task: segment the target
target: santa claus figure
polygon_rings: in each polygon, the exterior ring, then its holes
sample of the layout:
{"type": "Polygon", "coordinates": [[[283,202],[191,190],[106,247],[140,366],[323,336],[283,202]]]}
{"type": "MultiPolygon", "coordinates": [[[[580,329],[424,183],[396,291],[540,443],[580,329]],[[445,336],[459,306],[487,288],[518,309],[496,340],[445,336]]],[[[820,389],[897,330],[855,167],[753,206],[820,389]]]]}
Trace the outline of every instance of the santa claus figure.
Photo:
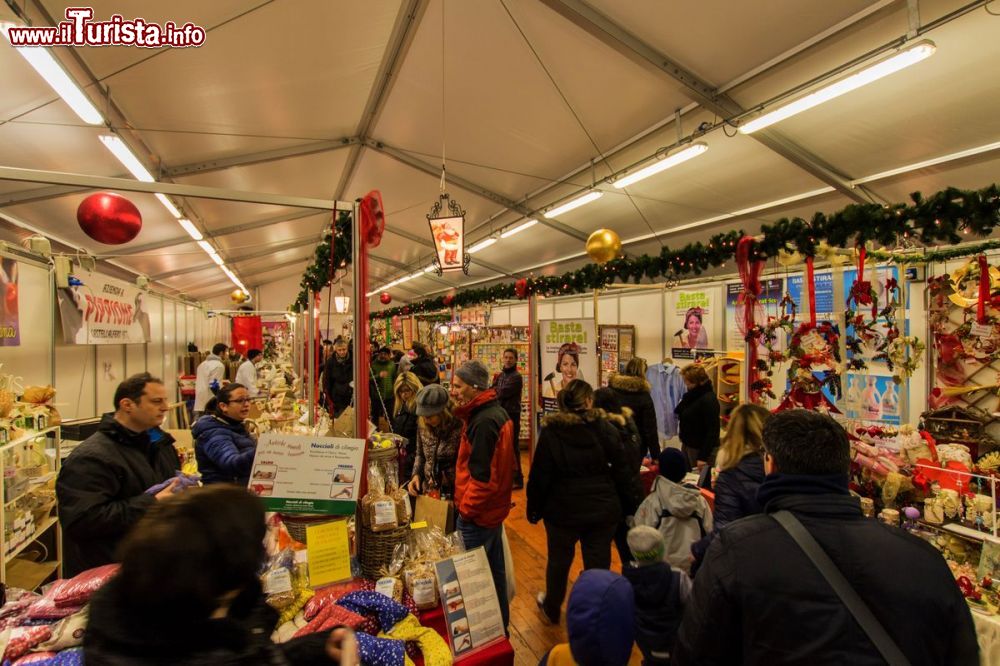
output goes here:
{"type": "Polygon", "coordinates": [[[458,257],[458,253],[461,248],[461,234],[449,223],[444,223],[439,228],[435,238],[438,242],[439,246],[444,252],[443,263],[447,266],[460,264],[458,257]]]}

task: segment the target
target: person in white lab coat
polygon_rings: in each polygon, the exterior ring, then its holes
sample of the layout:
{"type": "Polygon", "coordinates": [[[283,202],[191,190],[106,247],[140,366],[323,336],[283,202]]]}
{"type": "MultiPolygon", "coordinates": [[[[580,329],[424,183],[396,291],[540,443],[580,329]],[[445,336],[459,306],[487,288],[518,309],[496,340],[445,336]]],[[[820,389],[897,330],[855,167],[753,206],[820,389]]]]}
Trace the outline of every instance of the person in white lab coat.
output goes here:
{"type": "Polygon", "coordinates": [[[221,357],[229,348],[223,343],[216,343],[212,349],[212,353],[197,367],[196,374],[195,397],[193,412],[196,421],[205,410],[205,406],[213,396],[211,385],[214,380],[221,387],[224,381],[226,369],[221,357]]]}
{"type": "Polygon", "coordinates": [[[258,396],[260,392],[257,386],[257,367],[263,360],[263,356],[261,350],[255,349],[250,349],[247,353],[247,360],[242,363],[237,370],[236,379],[236,383],[241,384],[246,387],[250,398],[254,398],[258,396]]]}

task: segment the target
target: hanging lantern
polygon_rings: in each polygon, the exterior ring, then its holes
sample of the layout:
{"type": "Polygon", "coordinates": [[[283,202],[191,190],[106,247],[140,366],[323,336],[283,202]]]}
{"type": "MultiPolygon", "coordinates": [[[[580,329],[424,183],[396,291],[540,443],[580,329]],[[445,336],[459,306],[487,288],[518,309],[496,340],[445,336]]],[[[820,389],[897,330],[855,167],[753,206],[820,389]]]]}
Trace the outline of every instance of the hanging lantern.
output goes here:
{"type": "Polygon", "coordinates": [[[427,217],[436,252],[433,265],[438,276],[444,272],[460,270],[467,275],[472,255],[465,249],[465,212],[455,200],[451,199],[447,192],[442,192],[427,217]]]}
{"type": "Polygon", "coordinates": [[[382,292],[380,295],[380,301],[383,305],[387,305],[391,303],[392,299],[391,295],[387,292],[382,292]]]}
{"type": "Polygon", "coordinates": [[[596,263],[603,264],[614,259],[620,254],[622,247],[621,241],[617,233],[608,229],[599,229],[590,235],[586,243],[586,252],[596,263]]]}
{"type": "Polygon", "coordinates": [[[99,192],[86,197],[80,204],[77,210],[77,218],[79,226],[91,238],[103,244],[114,245],[128,243],[138,235],[142,226],[142,219],[139,210],[131,201],[120,195],[107,192],[99,192]]]}
{"type": "Polygon", "coordinates": [[[344,314],[348,312],[350,303],[350,297],[346,296],[345,291],[341,288],[338,295],[333,298],[335,312],[339,314],[344,314]]]}

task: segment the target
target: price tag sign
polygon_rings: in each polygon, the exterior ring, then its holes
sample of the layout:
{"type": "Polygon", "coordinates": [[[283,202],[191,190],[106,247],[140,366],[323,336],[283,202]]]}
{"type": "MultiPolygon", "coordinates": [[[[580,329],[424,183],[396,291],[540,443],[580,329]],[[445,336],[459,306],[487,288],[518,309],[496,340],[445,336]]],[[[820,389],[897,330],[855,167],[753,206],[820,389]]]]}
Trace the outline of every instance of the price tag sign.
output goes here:
{"type": "Polygon", "coordinates": [[[993,337],[994,331],[994,327],[990,324],[983,324],[973,323],[970,332],[972,336],[983,338],[989,338],[993,337]]]}

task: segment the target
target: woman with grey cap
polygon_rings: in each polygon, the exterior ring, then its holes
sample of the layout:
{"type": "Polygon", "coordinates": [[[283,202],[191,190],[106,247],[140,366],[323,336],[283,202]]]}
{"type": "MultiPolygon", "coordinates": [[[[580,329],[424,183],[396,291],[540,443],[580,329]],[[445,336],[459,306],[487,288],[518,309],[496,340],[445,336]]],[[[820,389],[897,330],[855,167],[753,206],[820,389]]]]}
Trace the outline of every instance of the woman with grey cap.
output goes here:
{"type": "Polygon", "coordinates": [[[413,473],[408,489],[412,496],[437,492],[444,498],[451,498],[454,494],[455,471],[458,449],[461,441],[462,423],[453,413],[453,407],[447,390],[439,384],[431,384],[421,389],[416,396],[416,413],[418,417],[417,445],[414,460],[413,473]]]}

